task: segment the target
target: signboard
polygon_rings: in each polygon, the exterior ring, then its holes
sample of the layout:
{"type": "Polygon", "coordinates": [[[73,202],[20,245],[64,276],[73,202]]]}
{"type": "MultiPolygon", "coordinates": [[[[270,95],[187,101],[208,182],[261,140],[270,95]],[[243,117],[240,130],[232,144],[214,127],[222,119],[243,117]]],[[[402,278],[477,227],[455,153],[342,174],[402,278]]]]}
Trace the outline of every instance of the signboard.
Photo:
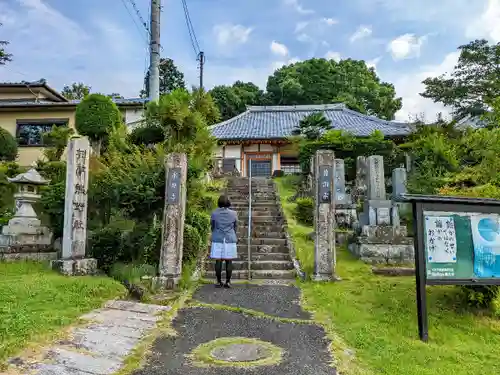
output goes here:
{"type": "Polygon", "coordinates": [[[469,279],[500,278],[500,216],[496,214],[445,212],[424,212],[426,275],[427,279],[460,280],[469,279]]]}
{"type": "Polygon", "coordinates": [[[168,183],[167,188],[167,204],[179,204],[180,200],[181,176],[181,168],[172,168],[168,170],[167,183],[168,183]]]}
{"type": "Polygon", "coordinates": [[[318,195],[318,199],[319,203],[331,203],[332,197],[332,185],[333,171],[333,167],[324,165],[319,165],[319,177],[318,184],[319,182],[318,195]]]}
{"type": "Polygon", "coordinates": [[[471,198],[416,195],[403,194],[395,200],[412,203],[415,238],[415,259],[417,304],[419,335],[422,341],[428,341],[428,325],[427,312],[426,285],[500,285],[500,200],[471,198]]]}

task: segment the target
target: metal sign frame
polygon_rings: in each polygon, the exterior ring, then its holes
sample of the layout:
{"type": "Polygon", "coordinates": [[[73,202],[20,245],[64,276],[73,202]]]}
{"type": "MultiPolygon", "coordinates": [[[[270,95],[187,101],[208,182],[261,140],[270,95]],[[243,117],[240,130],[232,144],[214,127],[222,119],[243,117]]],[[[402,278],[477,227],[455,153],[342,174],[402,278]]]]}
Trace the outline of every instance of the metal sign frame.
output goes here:
{"type": "Polygon", "coordinates": [[[492,199],[483,199],[439,196],[417,195],[403,194],[395,200],[406,202],[411,202],[413,210],[413,222],[415,238],[414,244],[415,248],[415,264],[418,328],[420,340],[427,342],[429,338],[428,329],[428,319],[426,291],[426,285],[500,285],[500,278],[473,278],[465,279],[427,278],[427,274],[425,252],[425,233],[424,212],[445,212],[468,213],[500,214],[500,200],[492,199]]]}

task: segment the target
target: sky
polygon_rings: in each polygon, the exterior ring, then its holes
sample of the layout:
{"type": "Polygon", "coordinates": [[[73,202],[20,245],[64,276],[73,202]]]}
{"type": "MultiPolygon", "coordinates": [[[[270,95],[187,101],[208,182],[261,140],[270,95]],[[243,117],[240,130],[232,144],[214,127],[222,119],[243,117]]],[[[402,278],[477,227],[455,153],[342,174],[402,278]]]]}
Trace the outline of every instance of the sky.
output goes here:
{"type": "MultiPolygon", "coordinates": [[[[314,57],[363,59],[375,69],[381,80],[394,84],[397,95],[403,99],[403,107],[396,115],[396,120],[405,121],[414,116],[422,114],[431,122],[439,111],[448,114],[451,110],[418,95],[424,88],[421,82],[425,78],[451,72],[458,59],[457,47],[477,38],[486,38],[492,43],[500,42],[500,0],[186,0],[199,44],[206,56],[204,85],[208,90],[215,85],[230,84],[237,80],[253,82],[264,89],[269,75],[282,65],[314,57]]],[[[49,85],[59,90],[73,82],[84,82],[94,91],[106,93],[116,92],[126,97],[137,97],[143,86],[143,77],[149,63],[148,35],[131,3],[135,3],[140,15],[148,23],[150,0],[0,0],[0,40],[9,40],[8,51],[13,54],[13,61],[0,68],[0,82],[34,81],[44,77],[49,85]]],[[[162,0],[161,27],[162,57],[171,57],[184,74],[188,85],[197,84],[199,72],[195,53],[188,34],[181,0],[162,0]]]]}

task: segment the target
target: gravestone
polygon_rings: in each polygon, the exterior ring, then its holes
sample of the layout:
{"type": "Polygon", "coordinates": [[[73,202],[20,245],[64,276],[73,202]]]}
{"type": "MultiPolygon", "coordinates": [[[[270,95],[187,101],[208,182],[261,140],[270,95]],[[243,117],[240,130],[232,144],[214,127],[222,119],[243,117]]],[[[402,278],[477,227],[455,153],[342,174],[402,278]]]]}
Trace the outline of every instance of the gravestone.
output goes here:
{"type": "Polygon", "coordinates": [[[343,159],[335,159],[335,221],[337,225],[337,228],[346,229],[351,229],[357,218],[356,205],[352,203],[351,195],[346,193],[345,163],[343,159]]]}
{"type": "Polygon", "coordinates": [[[366,198],[367,188],[367,162],[366,157],[362,156],[358,156],[356,160],[356,177],[352,197],[353,202],[356,203],[362,201],[366,198]]]}
{"type": "MultiPolygon", "coordinates": [[[[360,225],[355,241],[349,245],[349,249],[357,256],[366,262],[371,263],[399,264],[413,261],[414,257],[413,240],[407,237],[407,231],[406,226],[400,226],[399,207],[386,197],[383,157],[375,155],[367,158],[367,165],[366,184],[368,188],[367,197],[363,204],[364,210],[360,217],[360,225]]],[[[402,187],[397,186],[396,191],[402,187]]]]}
{"type": "Polygon", "coordinates": [[[405,194],[407,191],[406,182],[407,184],[407,172],[405,168],[395,168],[392,173],[392,188],[393,190],[392,195],[393,199],[400,196],[401,194],[405,194]]]}
{"type": "Polygon", "coordinates": [[[65,275],[84,275],[95,274],[97,270],[97,259],[86,258],[87,228],[88,198],[87,192],[88,188],[90,149],[89,139],[85,137],[74,137],[68,142],[64,216],[64,222],[62,246],[62,258],[52,262],[52,267],[65,275]]]}
{"type": "Polygon", "coordinates": [[[155,285],[160,288],[167,289],[173,289],[177,286],[182,274],[183,240],[186,201],[187,159],[186,154],[180,153],[173,153],[166,156],[165,163],[166,188],[165,193],[165,203],[163,219],[161,250],[159,268],[159,276],[155,278],[155,285]]]}
{"type": "Polygon", "coordinates": [[[313,280],[318,281],[329,281],[335,278],[335,266],[336,262],[335,245],[335,235],[334,231],[335,217],[335,160],[333,151],[327,150],[318,150],[315,155],[312,169],[314,172],[314,192],[315,208],[314,217],[315,239],[315,256],[313,280]]]}

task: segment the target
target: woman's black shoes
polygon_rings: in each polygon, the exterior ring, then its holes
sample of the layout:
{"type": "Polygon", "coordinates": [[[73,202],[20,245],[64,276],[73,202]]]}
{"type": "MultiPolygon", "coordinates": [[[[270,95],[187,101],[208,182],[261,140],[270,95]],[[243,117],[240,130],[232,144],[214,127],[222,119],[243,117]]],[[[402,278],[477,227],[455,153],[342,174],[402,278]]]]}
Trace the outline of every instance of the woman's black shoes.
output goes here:
{"type": "Polygon", "coordinates": [[[227,289],[231,288],[231,284],[228,282],[227,282],[224,284],[224,288],[228,288],[227,289]]]}
{"type": "Polygon", "coordinates": [[[215,286],[216,288],[220,288],[224,287],[224,284],[221,282],[219,282],[215,284],[215,286]]]}

